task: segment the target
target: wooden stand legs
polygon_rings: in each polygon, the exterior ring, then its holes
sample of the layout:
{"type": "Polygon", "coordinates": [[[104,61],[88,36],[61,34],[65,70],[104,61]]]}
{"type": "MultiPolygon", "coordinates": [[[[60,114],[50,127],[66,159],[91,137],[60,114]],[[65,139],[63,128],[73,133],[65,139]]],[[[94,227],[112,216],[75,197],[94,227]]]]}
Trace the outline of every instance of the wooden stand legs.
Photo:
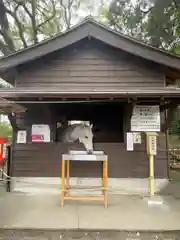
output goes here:
{"type": "Polygon", "coordinates": [[[70,160],[68,160],[67,163],[66,178],[66,190],[65,194],[68,196],[69,196],[70,188],[70,160]]]}
{"type": "MultiPolygon", "coordinates": [[[[103,161],[103,167],[102,165],[103,170],[102,175],[102,182],[101,186],[97,187],[88,186],[87,188],[86,187],[82,188],[78,187],[78,188],[82,189],[92,189],[93,190],[94,188],[98,190],[102,190],[102,195],[98,196],[76,196],[70,195],[70,192],[72,188],[70,185],[70,160],[62,160],[62,170],[61,174],[62,180],[62,185],[61,204],[62,208],[64,205],[64,201],[65,199],[74,200],[87,200],[104,201],[104,207],[107,208],[108,202],[108,162],[107,160],[103,161]],[[67,168],[66,166],[67,164],[67,168]]],[[[78,189],[77,188],[77,187],[74,188],[78,189]]]]}
{"type": "Polygon", "coordinates": [[[107,197],[108,199],[108,193],[107,195],[108,187],[108,161],[104,161],[103,164],[103,183],[104,187],[103,185],[104,189],[104,207],[107,208],[108,201],[107,197]]]}
{"type": "Polygon", "coordinates": [[[61,206],[64,206],[64,199],[65,195],[69,195],[70,187],[70,160],[67,161],[63,160],[62,161],[62,171],[61,175],[62,179],[62,187],[61,202],[61,206]],[[67,170],[66,167],[66,161],[67,163],[67,170]],[[66,177],[65,174],[65,169],[66,171],[66,177]],[[66,182],[65,184],[65,180],[66,178],[66,182]]]}
{"type": "Polygon", "coordinates": [[[61,206],[63,207],[64,206],[64,202],[65,188],[65,160],[62,160],[62,168],[61,172],[62,170],[61,174],[62,182],[61,186],[62,190],[61,199],[61,206]]]}

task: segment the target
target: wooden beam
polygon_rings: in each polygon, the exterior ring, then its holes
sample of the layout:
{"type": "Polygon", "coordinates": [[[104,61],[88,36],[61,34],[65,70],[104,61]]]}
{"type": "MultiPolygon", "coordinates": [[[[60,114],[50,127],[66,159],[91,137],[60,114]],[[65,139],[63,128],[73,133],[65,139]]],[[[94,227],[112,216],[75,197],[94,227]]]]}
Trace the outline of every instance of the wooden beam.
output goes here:
{"type": "Polygon", "coordinates": [[[11,112],[18,113],[25,112],[26,110],[27,109],[22,106],[18,104],[17,104],[13,101],[8,100],[4,98],[0,97],[0,109],[2,109],[5,114],[9,114],[10,112],[13,113],[11,112]]]}

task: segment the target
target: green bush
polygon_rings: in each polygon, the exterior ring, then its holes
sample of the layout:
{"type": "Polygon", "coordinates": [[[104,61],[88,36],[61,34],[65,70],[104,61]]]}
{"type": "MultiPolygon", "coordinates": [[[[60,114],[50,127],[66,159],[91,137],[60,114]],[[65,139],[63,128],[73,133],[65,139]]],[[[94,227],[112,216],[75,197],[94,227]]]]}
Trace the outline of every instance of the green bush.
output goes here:
{"type": "Polygon", "coordinates": [[[12,141],[12,127],[7,123],[1,123],[0,126],[0,137],[4,137],[7,138],[9,143],[13,142],[12,141]]]}

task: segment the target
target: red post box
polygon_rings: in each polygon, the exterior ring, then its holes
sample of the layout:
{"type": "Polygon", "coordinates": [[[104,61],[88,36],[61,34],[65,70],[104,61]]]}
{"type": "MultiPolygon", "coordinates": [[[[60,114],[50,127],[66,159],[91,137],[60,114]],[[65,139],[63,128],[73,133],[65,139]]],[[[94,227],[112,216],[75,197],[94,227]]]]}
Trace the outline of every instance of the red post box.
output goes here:
{"type": "Polygon", "coordinates": [[[0,137],[0,168],[3,168],[6,160],[7,148],[7,146],[8,142],[6,138],[2,137],[0,137]]]}

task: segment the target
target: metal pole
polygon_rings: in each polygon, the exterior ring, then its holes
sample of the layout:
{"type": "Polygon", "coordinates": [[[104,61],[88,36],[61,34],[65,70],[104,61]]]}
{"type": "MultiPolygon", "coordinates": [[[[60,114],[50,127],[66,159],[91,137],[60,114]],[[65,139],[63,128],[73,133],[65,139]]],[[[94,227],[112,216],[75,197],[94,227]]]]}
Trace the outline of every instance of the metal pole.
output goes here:
{"type": "Polygon", "coordinates": [[[11,183],[10,178],[12,174],[11,172],[12,170],[12,145],[9,145],[8,148],[8,152],[7,167],[7,176],[6,176],[8,181],[7,182],[6,187],[6,191],[9,192],[11,191],[11,183]]]}
{"type": "Polygon", "coordinates": [[[150,196],[154,196],[155,190],[155,186],[154,171],[154,155],[151,155],[150,153],[149,158],[149,175],[150,189],[150,196]]]}

